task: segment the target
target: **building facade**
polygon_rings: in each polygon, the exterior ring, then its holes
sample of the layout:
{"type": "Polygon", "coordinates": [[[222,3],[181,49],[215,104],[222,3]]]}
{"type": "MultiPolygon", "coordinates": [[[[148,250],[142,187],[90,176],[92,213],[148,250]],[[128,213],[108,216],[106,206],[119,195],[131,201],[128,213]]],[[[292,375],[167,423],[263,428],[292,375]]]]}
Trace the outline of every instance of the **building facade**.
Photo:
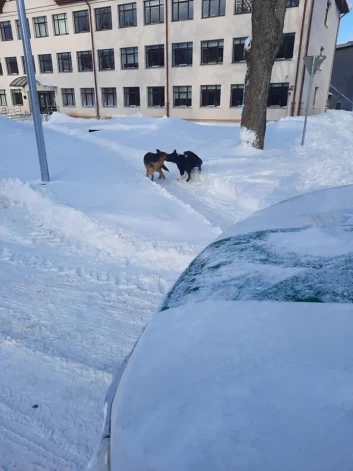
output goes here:
{"type": "Polygon", "coordinates": [[[329,108],[333,109],[351,111],[353,110],[353,41],[351,41],[346,43],[337,45],[334,61],[329,99],[329,108]]]}
{"type": "MultiPolygon", "coordinates": [[[[124,0],[26,0],[26,4],[41,111],[56,104],[61,112],[80,117],[107,117],[140,114],[153,117],[167,116],[191,120],[240,121],[246,66],[243,55],[244,42],[251,34],[251,0],[137,0],[131,3],[124,0]]],[[[303,67],[303,56],[323,54],[328,56],[315,76],[313,99],[313,113],[325,111],[329,87],[340,16],[349,12],[348,0],[288,0],[282,45],[273,68],[268,105],[268,120],[274,120],[303,113],[309,79],[303,67]]],[[[0,110],[10,105],[29,109],[28,88],[15,0],[0,0],[0,110]]]]}

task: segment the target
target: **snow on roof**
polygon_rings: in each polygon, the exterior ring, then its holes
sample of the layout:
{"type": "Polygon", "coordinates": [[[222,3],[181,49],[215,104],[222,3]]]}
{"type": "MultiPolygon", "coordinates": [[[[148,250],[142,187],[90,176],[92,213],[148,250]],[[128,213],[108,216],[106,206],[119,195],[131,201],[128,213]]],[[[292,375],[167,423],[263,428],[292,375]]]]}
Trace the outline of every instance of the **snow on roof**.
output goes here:
{"type": "Polygon", "coordinates": [[[35,76],[37,83],[41,84],[43,86],[54,88],[57,86],[51,82],[45,76],[45,78],[41,76],[35,76]]]}

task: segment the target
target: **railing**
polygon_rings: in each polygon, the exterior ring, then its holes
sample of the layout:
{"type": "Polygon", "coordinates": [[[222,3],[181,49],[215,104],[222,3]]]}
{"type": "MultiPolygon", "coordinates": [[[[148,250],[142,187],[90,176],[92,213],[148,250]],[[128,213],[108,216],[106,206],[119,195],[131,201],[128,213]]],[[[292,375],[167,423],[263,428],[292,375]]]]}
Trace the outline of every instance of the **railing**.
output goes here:
{"type": "MultiPolygon", "coordinates": [[[[31,113],[28,109],[21,106],[0,106],[0,114],[9,118],[19,121],[29,121],[29,122],[33,121],[33,117],[31,113]]],[[[41,113],[41,117],[42,121],[48,121],[53,112],[59,111],[59,106],[50,105],[45,111],[41,113]]]]}

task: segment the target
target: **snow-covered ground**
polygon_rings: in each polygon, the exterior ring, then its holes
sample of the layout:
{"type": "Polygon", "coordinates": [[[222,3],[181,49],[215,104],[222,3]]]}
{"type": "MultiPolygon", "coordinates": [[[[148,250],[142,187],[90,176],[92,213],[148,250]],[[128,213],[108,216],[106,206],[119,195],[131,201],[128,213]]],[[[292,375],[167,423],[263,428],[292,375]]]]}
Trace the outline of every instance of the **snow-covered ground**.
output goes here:
{"type": "Polygon", "coordinates": [[[332,112],[309,120],[308,133],[305,148],[299,147],[302,119],[286,119],[268,126],[266,152],[238,146],[239,125],[203,125],[170,119],[118,118],[110,121],[80,120],[54,115],[45,130],[49,165],[52,183],[41,187],[32,126],[0,118],[0,323],[0,467],[7,471],[25,471],[83,470],[100,436],[104,396],[113,374],[132,347],[146,322],[176,278],[198,252],[230,226],[257,210],[292,196],[314,189],[353,183],[353,113],[332,112]],[[146,179],[142,161],[144,153],[157,148],[168,152],[193,150],[204,160],[201,181],[177,182],[177,168],[172,164],[167,164],[166,180],[152,182],[146,179]],[[90,128],[103,130],[89,134],[90,128]]]}

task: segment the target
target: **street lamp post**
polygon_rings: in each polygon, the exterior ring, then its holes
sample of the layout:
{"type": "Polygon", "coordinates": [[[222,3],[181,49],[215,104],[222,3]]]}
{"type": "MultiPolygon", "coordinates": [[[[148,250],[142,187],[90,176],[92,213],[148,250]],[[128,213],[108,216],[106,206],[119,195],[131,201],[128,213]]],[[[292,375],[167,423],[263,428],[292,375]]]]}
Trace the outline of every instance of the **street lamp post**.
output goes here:
{"type": "Polygon", "coordinates": [[[21,33],[28,82],[30,98],[30,103],[32,110],[37,146],[41,175],[41,179],[43,183],[50,181],[43,130],[39,106],[38,96],[33,62],[29,31],[24,0],[16,0],[21,33]]]}

